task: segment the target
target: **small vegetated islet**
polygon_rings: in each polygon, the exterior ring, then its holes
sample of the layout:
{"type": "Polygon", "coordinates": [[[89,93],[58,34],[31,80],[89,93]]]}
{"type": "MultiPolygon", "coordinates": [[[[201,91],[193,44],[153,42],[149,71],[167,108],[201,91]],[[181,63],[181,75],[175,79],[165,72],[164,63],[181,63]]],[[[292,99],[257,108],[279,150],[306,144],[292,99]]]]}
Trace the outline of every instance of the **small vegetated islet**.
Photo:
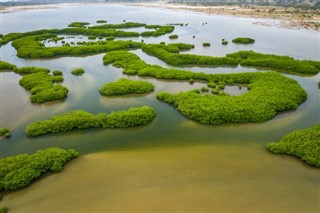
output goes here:
{"type": "Polygon", "coordinates": [[[108,83],[104,85],[104,86],[99,89],[100,93],[106,96],[115,96],[131,94],[141,94],[151,92],[155,89],[154,88],[153,84],[145,81],[139,80],[131,80],[122,78],[117,81],[108,83]]]}
{"type": "Polygon", "coordinates": [[[5,128],[0,128],[0,136],[5,136],[3,137],[9,138],[10,136],[10,134],[9,129],[5,128]]]}
{"type": "Polygon", "coordinates": [[[126,128],[140,126],[145,125],[149,123],[155,118],[156,114],[154,109],[147,106],[142,107],[138,108],[133,107],[127,110],[122,111],[118,111],[112,112],[108,114],[104,113],[100,113],[95,115],[90,113],[83,110],[77,110],[61,114],[62,115],[52,116],[50,120],[39,121],[32,123],[27,126],[25,131],[28,136],[32,137],[46,134],[51,133],[63,132],[68,131],[75,129],[100,128],[126,128]]]}
{"type": "Polygon", "coordinates": [[[268,150],[276,154],[286,154],[294,156],[300,159],[308,164],[316,167],[320,167],[320,124],[301,130],[297,130],[290,133],[284,137],[278,142],[272,142],[267,145],[268,150]]]}
{"type": "Polygon", "coordinates": [[[245,37],[239,37],[232,40],[233,43],[244,44],[251,44],[255,42],[255,40],[251,38],[245,37]]]}
{"type": "Polygon", "coordinates": [[[63,168],[64,164],[72,159],[78,157],[79,153],[72,149],[66,150],[54,147],[43,150],[39,150],[34,154],[22,154],[8,157],[0,159],[0,191],[7,190],[16,190],[21,189],[27,186],[34,180],[44,174],[48,172],[60,172],[63,168]]]}
{"type": "Polygon", "coordinates": [[[172,35],[171,36],[170,34],[169,39],[178,39],[178,35],[174,34],[172,35]]]}
{"type": "Polygon", "coordinates": [[[203,45],[203,47],[208,47],[212,45],[208,42],[204,42],[203,45]]]}
{"type": "Polygon", "coordinates": [[[105,20],[97,20],[96,23],[107,23],[107,21],[105,20]]]}
{"type": "Polygon", "coordinates": [[[79,67],[80,68],[76,68],[71,71],[72,74],[78,76],[82,75],[86,72],[85,71],[84,69],[79,67]]]}

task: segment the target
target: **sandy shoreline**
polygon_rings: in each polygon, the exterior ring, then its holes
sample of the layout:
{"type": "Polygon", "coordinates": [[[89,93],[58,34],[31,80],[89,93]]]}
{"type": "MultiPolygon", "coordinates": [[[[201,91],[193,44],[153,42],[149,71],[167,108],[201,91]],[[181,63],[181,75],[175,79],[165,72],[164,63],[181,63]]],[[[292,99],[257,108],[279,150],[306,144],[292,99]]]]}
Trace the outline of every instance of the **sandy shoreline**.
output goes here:
{"type": "Polygon", "coordinates": [[[290,29],[302,29],[320,31],[320,11],[313,11],[309,10],[307,11],[294,8],[289,8],[269,6],[241,6],[237,5],[231,6],[193,6],[177,4],[153,3],[64,3],[62,4],[32,5],[23,6],[3,7],[0,8],[0,12],[3,13],[15,12],[25,10],[48,9],[54,9],[71,6],[100,5],[121,5],[141,7],[160,8],[164,8],[174,10],[182,10],[202,13],[212,15],[225,15],[241,17],[261,19],[253,23],[255,24],[267,26],[275,26],[290,29]]]}

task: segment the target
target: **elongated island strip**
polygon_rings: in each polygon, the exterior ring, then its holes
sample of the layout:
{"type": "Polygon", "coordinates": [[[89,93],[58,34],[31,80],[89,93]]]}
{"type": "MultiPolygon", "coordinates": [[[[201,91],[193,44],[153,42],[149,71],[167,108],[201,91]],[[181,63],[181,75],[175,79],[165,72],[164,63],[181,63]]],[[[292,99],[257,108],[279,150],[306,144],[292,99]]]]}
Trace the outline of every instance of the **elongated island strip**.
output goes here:
{"type": "Polygon", "coordinates": [[[308,128],[301,130],[297,130],[290,133],[284,137],[278,142],[272,142],[267,145],[268,150],[276,154],[285,154],[294,156],[300,159],[308,164],[320,168],[320,124],[308,128]]]}
{"type": "Polygon", "coordinates": [[[28,137],[32,137],[46,134],[51,133],[70,131],[74,129],[101,128],[125,128],[141,126],[145,125],[149,123],[155,118],[156,114],[155,110],[153,108],[146,106],[138,108],[133,107],[127,110],[111,112],[110,114],[100,113],[95,115],[90,113],[83,110],[77,110],[61,114],[62,115],[52,116],[50,120],[39,121],[32,123],[27,126],[25,131],[28,137]]]}
{"type": "Polygon", "coordinates": [[[124,51],[115,51],[107,53],[103,58],[104,65],[111,64],[124,68],[123,73],[131,75],[145,76],[154,77],[158,79],[193,80],[212,82],[219,84],[219,82],[224,82],[231,85],[235,83],[246,84],[249,90],[248,92],[239,96],[226,96],[204,95],[199,94],[199,90],[187,92],[181,92],[177,94],[171,94],[166,92],[158,93],[156,98],[176,107],[179,112],[189,118],[204,124],[209,124],[213,125],[217,124],[232,123],[263,122],[272,118],[279,112],[296,109],[298,105],[305,101],[307,97],[306,93],[296,81],[275,72],[236,73],[234,74],[209,74],[165,68],[155,65],[150,65],[141,60],[138,56],[133,53],[124,51]]]}
{"type": "Polygon", "coordinates": [[[48,172],[58,172],[62,171],[64,164],[74,158],[78,157],[79,153],[72,149],[66,150],[57,147],[53,147],[43,150],[39,150],[34,154],[31,155],[27,154],[22,154],[8,157],[0,159],[0,192],[6,190],[18,190],[24,188],[30,184],[34,180],[44,174],[48,172]]]}
{"type": "Polygon", "coordinates": [[[142,51],[149,55],[154,56],[162,60],[168,64],[177,66],[186,65],[191,65],[195,66],[197,65],[234,66],[238,65],[252,67],[270,68],[282,72],[291,72],[295,74],[317,74],[320,70],[320,61],[302,60],[298,60],[288,56],[282,56],[271,54],[267,54],[257,53],[253,51],[239,51],[234,53],[228,54],[224,57],[218,57],[206,56],[191,54],[179,54],[180,51],[185,50],[189,50],[194,47],[193,45],[180,43],[174,44],[150,44],[142,45],[142,51]]]}
{"type": "Polygon", "coordinates": [[[255,42],[255,40],[251,38],[245,37],[239,37],[232,40],[233,43],[242,44],[251,44],[255,42]]]}
{"type": "Polygon", "coordinates": [[[154,89],[154,85],[151,83],[145,81],[139,80],[131,80],[122,78],[118,80],[117,81],[108,83],[104,85],[104,86],[99,89],[100,93],[106,96],[118,96],[132,94],[140,94],[152,92],[154,89]]]}

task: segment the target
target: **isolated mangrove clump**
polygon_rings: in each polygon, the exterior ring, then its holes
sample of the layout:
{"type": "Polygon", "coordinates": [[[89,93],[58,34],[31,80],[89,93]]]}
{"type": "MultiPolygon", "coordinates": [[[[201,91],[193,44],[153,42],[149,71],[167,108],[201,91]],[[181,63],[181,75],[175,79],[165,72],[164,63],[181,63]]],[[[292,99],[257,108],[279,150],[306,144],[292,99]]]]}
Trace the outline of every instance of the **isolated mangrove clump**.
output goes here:
{"type": "Polygon", "coordinates": [[[17,190],[23,188],[27,186],[35,179],[48,172],[60,172],[63,168],[64,164],[72,159],[78,157],[79,153],[72,149],[66,150],[56,147],[52,147],[44,150],[39,150],[34,154],[22,154],[8,157],[0,159],[0,191],[7,190],[17,190]]]}
{"type": "Polygon", "coordinates": [[[308,164],[316,167],[320,167],[320,124],[301,130],[297,130],[292,132],[288,134],[284,137],[278,142],[272,142],[267,145],[268,150],[276,154],[286,154],[294,156],[300,159],[308,164]]]}
{"type": "Polygon", "coordinates": [[[155,118],[156,114],[153,108],[146,106],[138,108],[133,107],[127,110],[122,111],[118,111],[112,112],[108,114],[104,113],[100,113],[95,115],[90,113],[83,110],[77,110],[61,114],[62,115],[52,116],[50,120],[39,121],[32,123],[27,126],[25,131],[28,137],[32,137],[46,134],[51,133],[63,132],[68,131],[75,129],[100,128],[126,128],[140,126],[145,125],[149,123],[155,118]]]}
{"type": "Polygon", "coordinates": [[[254,43],[255,41],[254,39],[246,37],[239,37],[232,40],[233,43],[248,44],[254,43]]]}
{"type": "Polygon", "coordinates": [[[79,76],[85,73],[85,70],[84,69],[79,67],[80,68],[76,68],[71,71],[72,74],[78,76],[79,76]]]}
{"type": "Polygon", "coordinates": [[[139,80],[131,80],[122,78],[117,81],[108,83],[104,85],[104,86],[99,89],[100,93],[106,96],[117,96],[131,94],[141,94],[151,92],[155,89],[154,88],[153,84],[145,81],[139,80]]]}

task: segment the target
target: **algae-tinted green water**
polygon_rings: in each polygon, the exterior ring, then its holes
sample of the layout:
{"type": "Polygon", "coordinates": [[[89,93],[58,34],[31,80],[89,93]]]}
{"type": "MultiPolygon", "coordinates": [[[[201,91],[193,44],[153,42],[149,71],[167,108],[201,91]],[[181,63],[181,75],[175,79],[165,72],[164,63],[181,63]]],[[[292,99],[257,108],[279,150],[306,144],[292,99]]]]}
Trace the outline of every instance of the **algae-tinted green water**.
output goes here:
{"type": "MultiPolygon", "coordinates": [[[[63,172],[45,177],[23,190],[5,195],[2,204],[14,212],[80,212],[149,211],[264,212],[319,212],[319,171],[290,156],[273,155],[266,150],[265,145],[271,141],[276,141],[293,130],[309,127],[320,122],[320,93],[316,86],[320,76],[302,77],[291,75],[286,76],[297,80],[308,93],[308,100],[295,111],[282,113],[268,122],[256,124],[226,125],[212,126],[202,125],[186,118],[180,114],[172,107],[155,99],[156,93],[160,91],[176,92],[189,90],[203,86],[201,82],[191,85],[187,82],[165,81],[148,78],[144,79],[155,84],[155,92],[145,95],[110,98],[101,96],[98,89],[104,84],[122,77],[137,79],[140,77],[121,75],[121,69],[102,65],[103,54],[84,57],[67,57],[45,60],[28,60],[16,58],[15,51],[9,44],[0,48],[2,60],[21,66],[40,66],[63,71],[65,79],[63,83],[70,91],[66,101],[41,104],[30,104],[29,93],[18,85],[20,76],[13,73],[1,73],[1,109],[0,114],[2,126],[11,129],[12,138],[0,141],[2,157],[34,151],[53,146],[76,149],[83,156],[68,164],[63,172]],[[24,133],[25,126],[31,122],[48,118],[53,115],[76,109],[83,109],[93,113],[115,111],[143,105],[148,105],[156,109],[157,117],[151,124],[144,127],[125,129],[91,129],[43,136],[35,138],[27,138],[24,133]],[[74,67],[83,67],[87,72],[80,77],[73,76],[70,72],[74,67]]],[[[88,21],[94,24],[97,19],[105,19],[112,23],[119,23],[123,20],[143,22],[151,24],[182,23],[190,23],[183,27],[177,26],[174,33],[179,35],[178,42],[194,43],[196,47],[191,53],[207,55],[220,55],[245,49],[251,49],[259,52],[289,55],[297,58],[319,60],[319,40],[317,31],[292,30],[253,25],[254,19],[204,15],[187,12],[113,5],[99,6],[83,6],[44,10],[35,10],[2,14],[2,24],[3,34],[11,32],[20,32],[45,28],[61,28],[74,21],[88,21]],[[256,39],[255,44],[246,46],[229,43],[227,46],[221,45],[221,39],[231,40],[240,36],[248,36],[256,39]],[[212,43],[211,48],[203,48],[202,43],[207,41],[212,43]],[[203,22],[209,23],[203,26],[203,22]]],[[[232,73],[258,70],[252,68],[236,67],[237,68],[179,67],[183,69],[211,73],[232,73]]],[[[137,55],[149,63],[170,67],[161,61],[136,50],[137,55]]],[[[167,35],[157,38],[143,38],[146,43],[171,42],[167,35]]],[[[138,41],[142,38],[133,38],[138,41]]]]}

